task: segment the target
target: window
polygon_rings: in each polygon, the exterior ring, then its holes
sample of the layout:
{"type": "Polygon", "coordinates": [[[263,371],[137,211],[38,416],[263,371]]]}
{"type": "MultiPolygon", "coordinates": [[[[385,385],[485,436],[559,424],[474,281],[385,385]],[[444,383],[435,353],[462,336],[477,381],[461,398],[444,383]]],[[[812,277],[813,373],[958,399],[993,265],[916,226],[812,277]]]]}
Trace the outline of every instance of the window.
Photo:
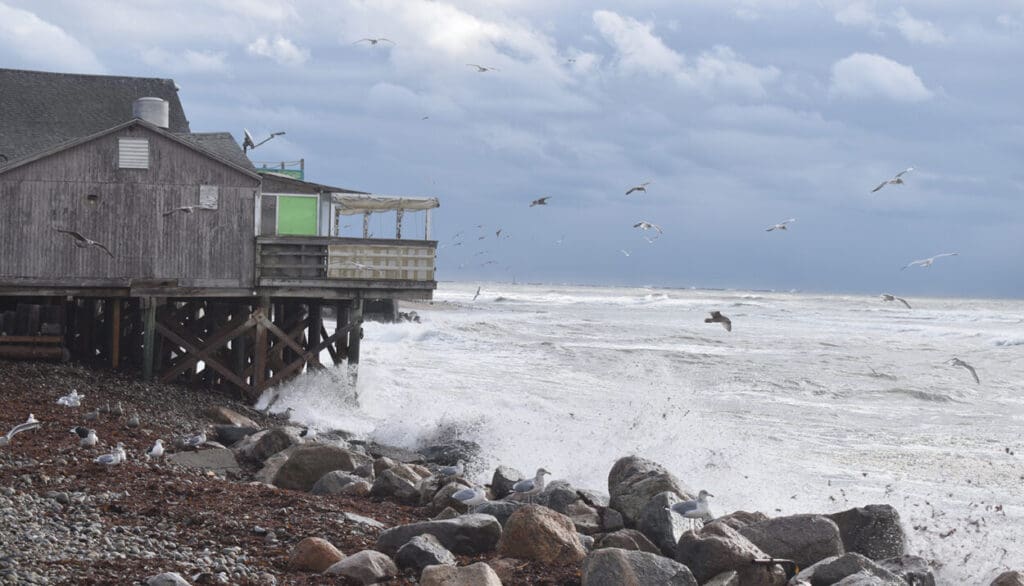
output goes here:
{"type": "Polygon", "coordinates": [[[125,138],[119,138],[118,168],[125,169],[148,169],[149,163],[149,145],[147,139],[125,138]]]}
{"type": "Polygon", "coordinates": [[[199,185],[199,206],[210,209],[218,209],[219,201],[219,188],[215,185],[199,185]]]}

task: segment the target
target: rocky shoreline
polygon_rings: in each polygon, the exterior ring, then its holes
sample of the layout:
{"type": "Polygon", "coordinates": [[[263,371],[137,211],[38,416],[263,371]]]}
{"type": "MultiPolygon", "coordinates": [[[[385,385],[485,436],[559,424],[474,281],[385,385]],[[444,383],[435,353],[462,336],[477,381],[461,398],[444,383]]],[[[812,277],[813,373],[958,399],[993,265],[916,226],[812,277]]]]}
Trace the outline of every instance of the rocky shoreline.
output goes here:
{"type": "MultiPolygon", "coordinates": [[[[523,473],[499,466],[485,490],[488,501],[469,506],[452,496],[472,483],[440,468],[473,459],[475,446],[465,441],[427,447],[417,452],[369,443],[343,432],[311,434],[280,417],[264,414],[224,396],[167,385],[143,383],[126,376],[72,366],[0,361],[1,432],[12,428],[32,413],[41,426],[14,436],[0,454],[0,584],[422,584],[426,585],[569,584],[665,584],[729,586],[934,584],[933,562],[908,553],[899,514],[889,505],[868,505],[829,515],[808,514],[777,517],[739,511],[697,524],[668,508],[697,494],[655,462],[632,456],[622,457],[608,473],[608,487],[594,491],[556,480],[530,493],[508,495],[523,473]],[[93,461],[120,441],[129,460],[106,467],[93,461]],[[196,450],[176,447],[173,440],[203,429],[210,441],[196,450]],[[83,448],[69,429],[80,425],[95,429],[101,444],[83,448]],[[74,388],[85,397],[80,407],[59,406],[55,400],[74,388]],[[143,455],[158,437],[169,447],[166,457],[148,460],[143,455]]],[[[1024,574],[1006,571],[992,586],[1024,586],[1024,574]]]]}

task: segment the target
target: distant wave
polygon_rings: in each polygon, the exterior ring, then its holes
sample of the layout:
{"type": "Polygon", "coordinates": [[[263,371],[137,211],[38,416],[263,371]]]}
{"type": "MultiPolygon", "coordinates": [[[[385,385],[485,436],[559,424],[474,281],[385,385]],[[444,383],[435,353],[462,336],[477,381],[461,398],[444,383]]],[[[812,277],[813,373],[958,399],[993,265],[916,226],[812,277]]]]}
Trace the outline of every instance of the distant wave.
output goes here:
{"type": "Polygon", "coordinates": [[[946,394],[937,392],[933,392],[897,387],[886,390],[887,393],[896,394],[901,394],[916,399],[933,402],[953,402],[954,398],[946,394]]]}
{"type": "Polygon", "coordinates": [[[993,345],[998,346],[1017,346],[1024,345],[1024,338],[1008,338],[1004,339],[997,339],[992,341],[993,345]]]}

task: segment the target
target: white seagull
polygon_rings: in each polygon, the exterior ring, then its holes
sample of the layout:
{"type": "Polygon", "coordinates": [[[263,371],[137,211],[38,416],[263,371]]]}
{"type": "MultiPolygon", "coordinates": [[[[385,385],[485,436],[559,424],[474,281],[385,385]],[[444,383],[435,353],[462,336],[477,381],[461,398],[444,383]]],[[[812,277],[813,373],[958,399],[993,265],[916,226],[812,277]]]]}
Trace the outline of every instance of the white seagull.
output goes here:
{"type": "Polygon", "coordinates": [[[687,519],[695,519],[707,522],[714,518],[709,509],[707,498],[715,496],[701,489],[696,500],[685,501],[673,504],[671,507],[666,507],[666,510],[676,513],[687,519]]]}
{"type": "Polygon", "coordinates": [[[876,192],[880,190],[887,185],[891,184],[896,185],[900,185],[904,184],[904,180],[902,178],[903,175],[913,170],[913,167],[910,167],[898,173],[892,178],[882,182],[877,187],[872,190],[872,193],[876,192]]]}
{"type": "Polygon", "coordinates": [[[363,42],[368,42],[371,46],[375,46],[382,42],[391,43],[389,44],[395,45],[396,43],[390,39],[384,38],[364,38],[354,42],[353,44],[357,44],[363,42]]]}
{"type": "Polygon", "coordinates": [[[542,492],[545,486],[544,475],[550,475],[550,472],[543,468],[539,468],[536,473],[534,478],[521,480],[513,485],[511,497],[515,500],[525,500],[529,501],[542,492]]]}
{"type": "Polygon", "coordinates": [[[956,357],[954,357],[945,363],[952,366],[957,366],[962,367],[966,369],[970,372],[976,383],[980,384],[980,380],[976,372],[975,368],[967,363],[956,357]]]}
{"type": "Polygon", "coordinates": [[[766,229],[768,232],[776,230],[787,230],[787,224],[797,221],[795,218],[790,218],[774,225],[766,229]]]}
{"type": "Polygon", "coordinates": [[[622,249],[620,249],[620,251],[624,256],[629,257],[631,256],[631,254],[628,250],[622,249]]]}
{"type": "Polygon", "coordinates": [[[154,444],[146,453],[147,459],[157,458],[158,459],[162,457],[164,453],[164,451],[162,439],[156,439],[154,444]]]}
{"type": "Polygon", "coordinates": [[[634,228],[638,228],[646,232],[652,229],[657,231],[657,235],[652,238],[648,238],[645,234],[645,238],[651,243],[663,234],[663,231],[661,227],[655,224],[645,221],[639,221],[633,225],[634,228]]]}
{"type": "Polygon", "coordinates": [[[79,443],[80,447],[93,447],[97,445],[98,441],[98,437],[94,429],[88,429],[85,437],[80,438],[79,443]]]}
{"type": "Polygon", "coordinates": [[[452,499],[462,504],[468,508],[471,508],[487,501],[486,493],[482,487],[473,487],[471,488],[465,488],[455,492],[451,496],[452,499]]]}
{"type": "Polygon", "coordinates": [[[113,450],[109,453],[98,456],[94,461],[95,463],[107,466],[111,466],[120,464],[126,461],[127,457],[123,443],[119,442],[113,450]]]}
{"type": "Polygon", "coordinates": [[[197,448],[201,446],[206,443],[207,439],[205,431],[199,433],[183,439],[182,441],[182,445],[187,448],[197,448]]]}
{"type": "Polygon", "coordinates": [[[443,467],[438,470],[438,474],[443,477],[455,477],[462,476],[464,472],[464,462],[460,460],[455,464],[457,465],[443,467]]]}
{"type": "Polygon", "coordinates": [[[481,73],[485,73],[489,71],[501,71],[494,67],[485,66],[476,64],[468,63],[467,66],[476,68],[477,72],[481,73]]]}
{"type": "Polygon", "coordinates": [[[925,259],[915,260],[902,267],[901,271],[913,266],[919,266],[923,268],[930,267],[934,263],[936,259],[949,256],[956,256],[960,254],[957,252],[950,253],[942,253],[925,259]]]}
{"type": "Polygon", "coordinates": [[[880,296],[882,300],[887,302],[898,301],[905,305],[909,310],[911,307],[905,299],[901,298],[889,293],[884,293],[880,296]]]}
{"type": "Polygon", "coordinates": [[[72,389],[70,393],[57,399],[57,404],[72,407],[79,407],[82,399],[84,399],[85,395],[79,395],[76,389],[72,389]]]}
{"type": "Polygon", "coordinates": [[[9,431],[4,436],[0,436],[0,448],[9,445],[14,436],[22,432],[37,429],[40,425],[38,421],[27,421],[17,425],[9,431]]]}
{"type": "Polygon", "coordinates": [[[66,234],[73,238],[74,246],[85,249],[83,248],[95,247],[100,249],[114,259],[113,253],[104,245],[98,242],[85,237],[79,233],[75,231],[54,228],[54,230],[60,233],[66,234]]]}
{"type": "Polygon", "coordinates": [[[634,192],[640,191],[646,193],[646,186],[652,183],[651,181],[648,181],[632,187],[625,192],[625,195],[629,195],[634,192]]]}

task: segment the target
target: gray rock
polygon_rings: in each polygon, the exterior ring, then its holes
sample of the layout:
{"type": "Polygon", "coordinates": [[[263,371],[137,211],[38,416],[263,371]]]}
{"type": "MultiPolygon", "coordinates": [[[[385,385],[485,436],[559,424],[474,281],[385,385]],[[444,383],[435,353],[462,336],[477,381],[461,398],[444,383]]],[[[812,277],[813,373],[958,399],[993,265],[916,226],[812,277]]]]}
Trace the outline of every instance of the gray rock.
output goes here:
{"type": "Polygon", "coordinates": [[[674,492],[663,492],[654,496],[643,508],[637,520],[637,528],[654,543],[658,546],[663,555],[670,557],[674,555],[679,538],[690,527],[690,521],[666,509],[672,505],[681,501],[674,492]]]}
{"type": "Polygon", "coordinates": [[[905,555],[905,537],[898,513],[891,505],[868,505],[828,515],[838,526],[845,551],[859,553],[873,560],[878,560],[905,555]]]}
{"type": "Polygon", "coordinates": [[[639,531],[634,529],[621,529],[619,530],[602,536],[595,546],[597,549],[608,548],[615,548],[629,550],[642,551],[658,555],[662,555],[660,548],[648,539],[646,535],[639,531]]]}
{"type": "Polygon", "coordinates": [[[374,481],[370,492],[371,496],[386,497],[391,497],[403,503],[410,504],[417,504],[419,500],[419,491],[417,487],[422,478],[408,466],[404,464],[398,464],[380,473],[374,481]]]}
{"type": "Polygon", "coordinates": [[[425,461],[434,463],[444,466],[454,466],[460,461],[469,462],[478,458],[481,450],[480,445],[474,442],[465,440],[455,440],[447,443],[429,446],[419,450],[423,456],[425,461]]]}
{"type": "Polygon", "coordinates": [[[247,437],[236,445],[235,449],[241,457],[259,462],[263,462],[270,457],[291,447],[301,444],[301,439],[298,435],[299,431],[295,428],[275,427],[268,430],[256,433],[247,437]]]}
{"type": "Polygon", "coordinates": [[[166,572],[148,578],[146,581],[147,586],[189,586],[189,583],[179,574],[175,572],[166,572]]]}
{"type": "Polygon", "coordinates": [[[414,537],[407,543],[400,548],[395,556],[395,561],[400,568],[412,568],[418,575],[426,566],[437,565],[456,565],[457,561],[453,554],[449,551],[431,534],[422,534],[414,537]]]}
{"type": "Polygon", "coordinates": [[[509,495],[512,491],[513,485],[524,478],[523,474],[519,471],[513,468],[505,466],[498,466],[495,471],[492,477],[491,490],[495,499],[501,499],[509,495]]]}
{"type": "Polygon", "coordinates": [[[377,551],[369,550],[364,550],[350,556],[334,564],[327,569],[323,574],[342,576],[360,584],[374,584],[385,581],[398,575],[398,569],[394,561],[386,555],[377,551]]]}
{"type": "Polygon", "coordinates": [[[602,527],[602,530],[606,532],[613,532],[625,527],[621,513],[612,508],[605,508],[600,511],[602,527]]]}
{"type": "Polygon", "coordinates": [[[335,470],[326,473],[312,486],[310,493],[317,495],[336,495],[343,494],[342,491],[346,485],[364,480],[360,477],[342,470],[335,470]]]}
{"type": "Polygon", "coordinates": [[[372,460],[356,467],[352,472],[354,474],[363,478],[367,479],[371,481],[375,478],[375,474],[372,460]]]}
{"type": "Polygon", "coordinates": [[[492,516],[496,518],[503,527],[508,519],[516,510],[525,505],[525,503],[514,501],[490,501],[474,506],[471,512],[477,514],[484,514],[492,516]]]}
{"type": "Polygon", "coordinates": [[[709,581],[704,583],[702,586],[742,586],[739,580],[739,574],[735,571],[729,571],[717,575],[709,581]]]}
{"type": "Polygon", "coordinates": [[[577,537],[580,543],[588,554],[590,552],[594,549],[595,540],[593,536],[581,533],[577,533],[577,537]]]}
{"type": "Polygon", "coordinates": [[[373,473],[375,477],[387,470],[399,464],[400,462],[385,456],[381,456],[379,457],[375,457],[372,464],[373,473]]]}
{"type": "Polygon", "coordinates": [[[397,447],[370,442],[365,444],[366,452],[375,459],[383,457],[386,457],[397,463],[421,463],[426,461],[422,454],[417,452],[397,447]]]}
{"type": "Polygon", "coordinates": [[[341,489],[341,495],[349,496],[364,497],[369,496],[372,487],[370,483],[364,480],[359,480],[361,481],[354,482],[347,485],[341,489]]]}
{"type": "Polygon", "coordinates": [[[823,559],[844,554],[844,550],[838,527],[829,518],[819,515],[802,514],[775,518],[748,525],[739,529],[739,533],[748,539],[771,557],[793,559],[800,568],[808,567],[823,559]]]}
{"type": "Polygon", "coordinates": [[[580,500],[577,490],[570,483],[563,481],[553,481],[545,486],[543,491],[535,497],[535,503],[545,506],[560,513],[568,515],[568,506],[580,500]]]}
{"type": "Polygon", "coordinates": [[[240,426],[243,427],[259,427],[251,418],[240,414],[236,411],[224,406],[212,406],[207,409],[207,416],[216,423],[240,426]]]}
{"type": "Polygon", "coordinates": [[[357,466],[367,460],[366,456],[344,449],[328,445],[306,444],[293,447],[286,461],[280,467],[274,476],[272,484],[281,488],[308,491],[326,473],[335,470],[351,471],[357,466]]]}
{"type": "Polygon", "coordinates": [[[695,578],[700,582],[707,581],[724,572],[736,571],[742,585],[747,586],[780,586],[786,583],[786,573],[778,566],[753,565],[750,561],[755,558],[766,558],[766,554],[734,529],[724,524],[710,524],[702,529],[700,533],[688,531],[682,535],[677,546],[675,560],[690,568],[695,578]]]}
{"type": "Polygon", "coordinates": [[[385,529],[386,527],[384,524],[372,518],[349,512],[344,512],[342,515],[343,519],[348,523],[376,529],[385,529]]]}
{"type": "Polygon", "coordinates": [[[610,498],[608,495],[589,489],[577,489],[580,498],[585,502],[591,506],[600,509],[607,508],[609,504],[610,498]]]}
{"type": "Polygon", "coordinates": [[[813,586],[830,586],[849,576],[860,574],[870,575],[883,580],[893,586],[906,586],[906,582],[901,578],[877,564],[868,558],[858,553],[847,553],[841,556],[836,556],[824,559],[804,569],[789,581],[791,585],[804,583],[813,586]]]}
{"type": "Polygon", "coordinates": [[[582,563],[582,586],[603,586],[607,585],[626,586],[659,586],[663,585],[684,586],[697,586],[698,582],[686,566],[667,558],[649,553],[611,548],[597,550],[589,554],[582,563]]]}
{"type": "Polygon", "coordinates": [[[436,520],[442,520],[455,518],[460,516],[460,512],[451,507],[447,507],[431,519],[436,520]]]}
{"type": "Polygon", "coordinates": [[[668,491],[673,493],[682,500],[694,499],[694,493],[663,467],[655,462],[635,456],[628,456],[618,460],[609,472],[608,483],[610,498],[610,507],[620,512],[627,527],[635,527],[645,505],[658,494],[668,491]]]}
{"type": "Polygon", "coordinates": [[[569,505],[566,509],[566,513],[572,521],[578,532],[588,535],[592,535],[601,532],[601,520],[598,510],[581,500],[569,505]]]}
{"type": "MultiPolygon", "coordinates": [[[[935,579],[928,561],[918,556],[908,555],[883,560],[876,562],[882,567],[899,576],[913,586],[936,586],[935,579]]],[[[1024,586],[1024,581],[1022,581],[1018,586],[1024,586]]]]}
{"type": "Polygon", "coordinates": [[[502,582],[495,571],[486,563],[478,562],[464,567],[441,565],[429,566],[423,570],[419,586],[502,586],[502,582]]]}
{"type": "Polygon", "coordinates": [[[1006,571],[997,576],[989,586],[1024,586],[1024,573],[1017,571],[1006,571]]]}
{"type": "MultiPolygon", "coordinates": [[[[273,486],[273,481],[280,469],[288,459],[292,453],[298,446],[293,447],[273,455],[265,460],[261,469],[255,474],[254,481],[266,485],[273,486]]],[[[241,451],[236,449],[236,453],[241,455],[241,451]]],[[[248,442],[248,438],[242,442],[243,443],[248,442]]]]}
{"type": "Polygon", "coordinates": [[[859,573],[848,576],[837,582],[832,586],[893,586],[893,583],[880,577],[871,574],[867,572],[859,572],[859,573]]]}
{"type": "MultiPolygon", "coordinates": [[[[442,511],[445,508],[450,507],[461,513],[467,512],[468,508],[466,504],[451,498],[453,494],[465,488],[466,485],[456,482],[452,482],[447,484],[435,493],[428,509],[432,512],[442,511]]],[[[423,480],[424,484],[432,478],[428,478],[423,480]]],[[[422,486],[421,488],[421,497],[422,495],[422,486]]]]}
{"type": "Polygon", "coordinates": [[[768,520],[769,518],[766,514],[759,512],[737,511],[714,519],[711,523],[721,523],[726,524],[734,529],[739,530],[743,527],[756,523],[768,520]]]}
{"type": "Polygon", "coordinates": [[[213,471],[223,475],[239,472],[240,468],[234,454],[231,450],[223,448],[217,448],[192,452],[178,452],[168,456],[168,460],[177,464],[187,467],[213,471]]]}
{"type": "Polygon", "coordinates": [[[502,526],[494,516],[481,514],[469,514],[452,519],[436,521],[428,521],[393,527],[381,533],[377,538],[376,548],[386,553],[394,553],[415,536],[429,533],[435,536],[444,547],[456,554],[472,554],[492,551],[497,545],[502,533],[502,526]]]}
{"type": "Polygon", "coordinates": [[[218,424],[213,426],[213,434],[217,441],[224,445],[231,446],[261,430],[257,427],[244,427],[235,425],[223,424],[218,424]]]}

